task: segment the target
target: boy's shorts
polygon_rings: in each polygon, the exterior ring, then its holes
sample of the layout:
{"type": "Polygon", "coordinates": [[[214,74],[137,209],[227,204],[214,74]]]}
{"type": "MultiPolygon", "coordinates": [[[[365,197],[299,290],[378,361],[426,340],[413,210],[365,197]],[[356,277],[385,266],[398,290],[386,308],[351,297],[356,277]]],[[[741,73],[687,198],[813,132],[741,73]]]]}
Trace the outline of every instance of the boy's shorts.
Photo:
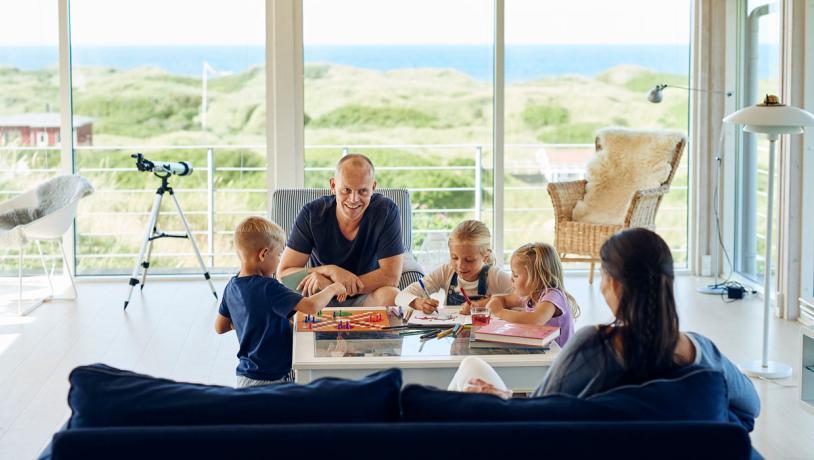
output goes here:
{"type": "Polygon", "coordinates": [[[369,295],[370,294],[362,294],[355,296],[348,296],[343,302],[339,302],[336,297],[332,298],[327,307],[331,308],[352,307],[357,307],[364,306],[364,303],[369,295]]]}

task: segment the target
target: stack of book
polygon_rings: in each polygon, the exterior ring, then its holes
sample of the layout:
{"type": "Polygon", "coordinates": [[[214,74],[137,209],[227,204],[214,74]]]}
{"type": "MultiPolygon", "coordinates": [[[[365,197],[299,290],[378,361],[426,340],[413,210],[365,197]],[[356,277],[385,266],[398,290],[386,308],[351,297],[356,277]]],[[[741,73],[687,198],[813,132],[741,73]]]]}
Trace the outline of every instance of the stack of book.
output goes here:
{"type": "Polygon", "coordinates": [[[560,334],[560,329],[552,326],[516,324],[493,318],[490,324],[476,329],[473,335],[474,341],[470,343],[470,347],[488,347],[511,346],[534,347],[545,347],[560,334]]]}

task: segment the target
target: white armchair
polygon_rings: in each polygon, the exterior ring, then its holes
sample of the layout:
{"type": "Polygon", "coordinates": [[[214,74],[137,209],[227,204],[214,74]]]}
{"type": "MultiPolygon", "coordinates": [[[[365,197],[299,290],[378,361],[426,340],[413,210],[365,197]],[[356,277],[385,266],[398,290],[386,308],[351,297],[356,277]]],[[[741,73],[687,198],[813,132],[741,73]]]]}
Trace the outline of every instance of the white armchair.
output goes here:
{"type": "Polygon", "coordinates": [[[40,241],[56,241],[62,254],[64,268],[74,293],[72,298],[76,298],[77,293],[70,267],[68,265],[61,239],[73,222],[80,199],[92,193],[94,189],[86,178],[74,175],[55,177],[16,197],[0,204],[0,246],[15,246],[19,248],[18,269],[19,286],[17,304],[18,314],[23,315],[30,312],[46,300],[53,299],[54,293],[53,283],[42,252],[40,241]],[[44,299],[38,299],[23,307],[23,278],[22,274],[24,249],[33,240],[36,244],[50,288],[50,295],[44,299]]]}

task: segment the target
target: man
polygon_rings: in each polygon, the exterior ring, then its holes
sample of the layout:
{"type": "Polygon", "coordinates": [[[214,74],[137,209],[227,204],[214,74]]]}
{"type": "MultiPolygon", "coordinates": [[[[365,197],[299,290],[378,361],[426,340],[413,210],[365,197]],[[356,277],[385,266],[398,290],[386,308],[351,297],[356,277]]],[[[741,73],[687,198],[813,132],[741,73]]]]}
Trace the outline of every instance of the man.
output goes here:
{"type": "Polygon", "coordinates": [[[369,158],[360,154],[349,154],[340,159],[336,166],[335,177],[330,179],[331,195],[316,199],[306,204],[300,212],[293,227],[277,271],[278,278],[302,269],[310,259],[311,268],[298,287],[306,295],[311,295],[338,281],[345,286],[348,296],[344,302],[334,302],[328,306],[394,306],[404,253],[398,205],[376,192],[375,169],[369,158]]]}

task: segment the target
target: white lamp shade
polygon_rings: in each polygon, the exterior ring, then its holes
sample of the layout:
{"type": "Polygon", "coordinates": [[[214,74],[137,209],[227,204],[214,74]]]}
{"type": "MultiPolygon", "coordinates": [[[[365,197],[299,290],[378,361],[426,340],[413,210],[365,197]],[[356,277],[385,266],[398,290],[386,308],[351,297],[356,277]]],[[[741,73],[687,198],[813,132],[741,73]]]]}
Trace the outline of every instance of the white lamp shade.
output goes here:
{"type": "Polygon", "coordinates": [[[727,123],[740,124],[744,125],[744,131],[757,133],[780,134],[801,134],[804,126],[814,126],[814,115],[809,112],[795,107],[782,105],[756,105],[741,109],[725,117],[723,121],[727,123]]]}

